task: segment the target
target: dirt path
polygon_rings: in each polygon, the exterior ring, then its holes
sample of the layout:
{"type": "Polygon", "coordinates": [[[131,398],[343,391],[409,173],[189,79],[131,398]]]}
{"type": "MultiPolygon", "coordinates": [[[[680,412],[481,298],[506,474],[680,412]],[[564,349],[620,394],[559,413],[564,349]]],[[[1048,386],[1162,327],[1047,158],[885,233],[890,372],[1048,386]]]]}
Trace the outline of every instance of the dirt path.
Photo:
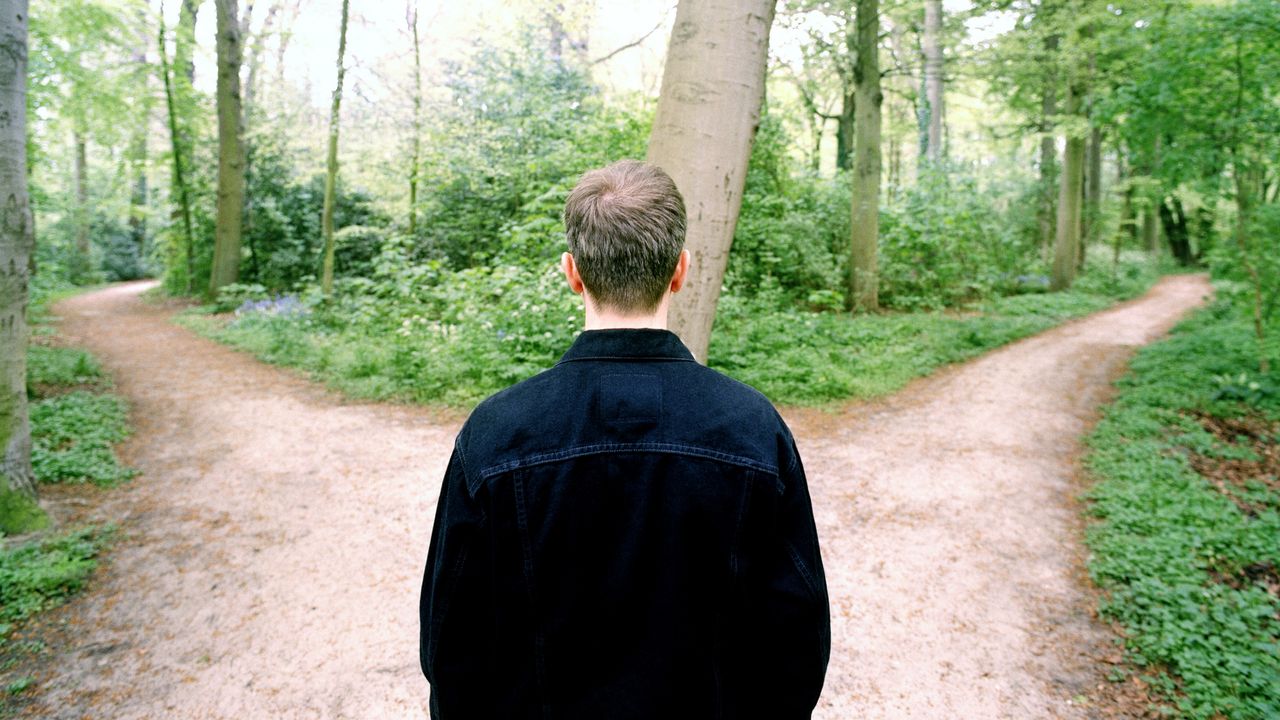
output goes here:
{"type": "MultiPolygon", "coordinates": [[[[416,601],[436,492],[457,424],[411,408],[346,403],[291,375],[170,325],[167,312],[137,299],[144,286],[135,283],[81,296],[60,305],[65,337],[96,352],[132,403],[137,432],[122,454],[145,474],[129,486],[107,493],[93,515],[118,521],[123,534],[91,590],[55,615],[67,641],[39,683],[32,715],[53,718],[424,718],[427,686],[417,670],[416,601]]],[[[1078,435],[1132,349],[1158,335],[1208,290],[1201,277],[1168,278],[1143,299],[1030,339],[919,383],[882,403],[852,406],[843,413],[789,412],[810,475],[832,593],[834,652],[818,718],[1035,718],[1084,716],[1069,701],[1093,676],[1087,656],[1099,641],[1081,583],[1073,463],[1078,435]]]]}

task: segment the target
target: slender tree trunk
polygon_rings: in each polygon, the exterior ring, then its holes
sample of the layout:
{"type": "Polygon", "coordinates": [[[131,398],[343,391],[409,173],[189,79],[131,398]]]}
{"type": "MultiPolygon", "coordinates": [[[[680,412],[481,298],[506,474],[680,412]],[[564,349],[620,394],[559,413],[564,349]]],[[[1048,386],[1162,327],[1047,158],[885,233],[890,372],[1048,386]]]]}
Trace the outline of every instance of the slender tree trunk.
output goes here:
{"type": "Polygon", "coordinates": [[[193,56],[195,45],[195,30],[200,0],[182,0],[178,23],[175,29],[175,51],[173,65],[177,74],[185,81],[186,85],[181,87],[183,92],[189,92],[194,83],[195,73],[195,66],[193,56]]]}
{"type": "Polygon", "coordinates": [[[836,165],[838,170],[846,170],[852,168],[855,137],[856,103],[856,89],[850,84],[845,87],[842,100],[841,110],[837,120],[837,150],[836,165]]]}
{"type": "Polygon", "coordinates": [[[1138,226],[1134,205],[1134,188],[1129,182],[1129,169],[1125,161],[1125,152],[1122,145],[1117,150],[1117,185],[1125,188],[1123,193],[1121,211],[1121,217],[1118,235],[1127,235],[1131,240],[1136,242],[1139,237],[1138,226]]]}
{"type": "Polygon", "coordinates": [[[1048,71],[1044,83],[1041,100],[1041,135],[1039,157],[1039,167],[1041,195],[1038,216],[1042,254],[1046,259],[1050,258],[1054,242],[1057,173],[1056,142],[1053,132],[1053,116],[1057,113],[1056,76],[1052,69],[1055,63],[1059,40],[1058,35],[1052,35],[1045,39],[1046,60],[1044,64],[1048,71]]]}
{"type": "Polygon", "coordinates": [[[1234,235],[1243,266],[1252,286],[1253,293],[1252,316],[1258,348],[1259,371],[1264,374],[1270,373],[1270,364],[1264,350],[1266,335],[1264,307],[1263,284],[1254,256],[1249,229],[1253,213],[1253,201],[1247,170],[1241,168],[1242,162],[1237,158],[1233,163],[1233,176],[1237,214],[1234,235]]]}
{"type": "Polygon", "coordinates": [[[43,515],[34,503],[36,496],[35,480],[31,465],[31,442],[26,390],[26,356],[29,332],[26,322],[29,275],[29,258],[35,246],[27,183],[26,118],[27,0],[0,0],[0,44],[5,62],[0,62],[0,116],[6,120],[0,126],[0,196],[6,199],[0,207],[0,532],[17,533],[33,529],[44,523],[43,515]]]}
{"type": "Polygon", "coordinates": [[[1149,201],[1143,213],[1141,226],[1142,242],[1145,248],[1153,255],[1159,254],[1160,249],[1159,235],[1160,231],[1157,221],[1157,210],[1155,201],[1149,201]]]}
{"type": "MultiPolygon", "coordinates": [[[[1068,289],[1074,280],[1080,243],[1083,168],[1084,164],[1085,139],[1077,134],[1073,133],[1067,136],[1057,213],[1057,227],[1054,257],[1051,275],[1051,289],[1056,291],[1068,289]]],[[[1082,93],[1077,80],[1068,84],[1064,110],[1068,116],[1077,116],[1080,110],[1080,97],[1082,93]]]]}
{"type": "Polygon", "coordinates": [[[1083,220],[1084,226],[1081,242],[1081,250],[1078,260],[1078,267],[1083,268],[1088,246],[1099,241],[1101,236],[1100,222],[1101,218],[1102,174],[1102,131],[1100,127],[1095,126],[1090,129],[1090,135],[1086,147],[1086,161],[1083,220]]]}
{"type": "MultiPolygon", "coordinates": [[[[243,236],[249,249],[250,267],[255,282],[261,279],[261,269],[254,228],[254,187],[253,180],[254,158],[256,149],[253,124],[258,115],[257,98],[259,72],[262,60],[264,39],[270,35],[282,4],[277,0],[269,9],[259,32],[252,37],[248,60],[248,70],[244,92],[243,117],[244,121],[245,187],[243,236]]],[[[247,11],[243,25],[246,38],[250,30],[249,15],[247,11]]]]}
{"type": "Polygon", "coordinates": [[[902,181],[901,176],[901,150],[902,144],[900,140],[894,137],[890,137],[888,141],[888,150],[889,154],[888,169],[888,192],[891,199],[895,197],[898,189],[901,185],[902,181]]]}
{"type": "Polygon", "coordinates": [[[1127,185],[1127,171],[1123,146],[1118,144],[1117,151],[1116,184],[1124,189],[1122,196],[1121,215],[1120,221],[1113,238],[1113,273],[1117,270],[1124,240],[1127,235],[1131,240],[1136,239],[1136,229],[1133,202],[1133,188],[1127,185]]]}
{"type": "Polygon", "coordinates": [[[776,0],[681,0],[678,5],[648,151],[648,161],[667,170],[684,196],[688,217],[686,244],[692,255],[692,266],[684,290],[673,297],[667,320],[700,362],[705,362],[712,326],[738,216],[752,143],[759,123],[763,95],[769,36],[776,0]]]}
{"type": "Polygon", "coordinates": [[[944,62],[941,38],[943,10],[941,0],[925,0],[923,46],[924,62],[925,110],[928,119],[924,160],[929,163],[937,164],[943,157],[944,87],[944,62]]]}
{"type": "Polygon", "coordinates": [[[345,51],[349,0],[343,0],[342,4],[337,65],[337,80],[332,99],[328,145],[327,167],[322,222],[322,232],[324,243],[324,253],[322,273],[322,290],[327,296],[332,290],[335,250],[333,220],[338,162],[339,123],[344,74],[344,57],[345,51]]]}
{"type": "Polygon", "coordinates": [[[1176,194],[1170,196],[1167,201],[1161,203],[1157,209],[1164,229],[1170,252],[1180,265],[1188,266],[1192,263],[1191,256],[1188,224],[1184,209],[1180,200],[1176,194]]]}
{"type": "Polygon", "coordinates": [[[148,184],[147,175],[148,153],[148,132],[150,128],[151,110],[152,105],[146,72],[147,66],[147,44],[148,38],[144,35],[140,40],[142,46],[133,54],[133,61],[140,72],[143,98],[137,107],[140,113],[131,143],[129,158],[133,179],[130,200],[129,225],[131,238],[137,250],[140,272],[145,258],[148,184]]]}
{"type": "Polygon", "coordinates": [[[857,56],[855,79],[857,89],[856,154],[853,181],[851,253],[849,267],[846,303],[849,309],[871,311],[879,308],[877,263],[879,199],[881,172],[881,106],[883,98],[880,84],[879,53],[879,0],[856,0],[857,56]]]}
{"type": "MultiPolygon", "coordinates": [[[[159,32],[159,50],[167,110],[168,123],[171,139],[174,193],[178,200],[183,232],[183,249],[185,258],[186,292],[190,295],[194,290],[194,254],[193,249],[194,239],[190,198],[184,170],[184,146],[180,130],[171,70],[166,47],[163,13],[161,13],[159,32]]],[[[176,253],[170,253],[170,262],[175,266],[178,258],[176,253]]]]}
{"type": "Polygon", "coordinates": [[[77,282],[85,281],[91,268],[90,218],[87,179],[87,141],[84,131],[78,128],[73,133],[73,141],[74,149],[73,166],[75,201],[75,244],[76,254],[73,266],[72,277],[77,282]]]}
{"type": "Polygon", "coordinates": [[[415,1],[411,14],[411,31],[413,44],[414,64],[413,129],[411,164],[409,175],[408,230],[410,237],[416,237],[417,229],[417,198],[421,158],[422,106],[421,65],[418,25],[418,9],[415,1]]]}
{"type": "Polygon", "coordinates": [[[216,295],[219,288],[237,281],[239,268],[245,180],[244,171],[243,126],[240,80],[242,49],[237,0],[216,0],[217,28],[217,103],[219,150],[216,231],[214,254],[208,290],[210,296],[216,295]]]}

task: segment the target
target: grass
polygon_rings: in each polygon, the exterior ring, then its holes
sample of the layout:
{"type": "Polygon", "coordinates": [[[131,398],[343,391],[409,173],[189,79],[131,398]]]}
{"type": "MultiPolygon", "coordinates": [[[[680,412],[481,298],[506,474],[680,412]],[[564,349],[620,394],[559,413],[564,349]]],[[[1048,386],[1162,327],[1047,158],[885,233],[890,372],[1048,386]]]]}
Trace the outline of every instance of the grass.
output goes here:
{"type": "MultiPolygon", "coordinates": [[[[1087,534],[1090,574],[1106,595],[1101,611],[1122,626],[1129,660],[1173,715],[1196,719],[1257,720],[1280,717],[1280,548],[1280,467],[1265,464],[1280,457],[1280,373],[1264,377],[1257,373],[1256,346],[1249,323],[1229,304],[1221,303],[1197,313],[1166,340],[1140,351],[1120,388],[1120,393],[1088,440],[1087,468],[1099,480],[1088,495],[1093,522],[1087,534]]],[[[1280,344],[1273,342],[1268,351],[1274,365],[1280,358],[1280,344]]]]}
{"type": "MultiPolygon", "coordinates": [[[[245,312],[234,318],[212,314],[209,307],[185,313],[178,322],[202,334],[251,353],[267,362],[301,369],[314,378],[348,395],[468,408],[490,394],[556,363],[581,325],[581,311],[553,272],[530,298],[521,300],[514,285],[499,293],[484,295],[485,288],[423,291],[449,300],[429,311],[395,306],[398,301],[342,302],[330,307],[267,301],[268,310],[245,312]]],[[[853,398],[869,398],[893,392],[915,377],[1143,293],[1158,278],[1158,271],[1145,261],[1123,262],[1114,277],[1109,262],[1092,267],[1070,292],[1003,297],[963,311],[859,315],[779,309],[780,303],[765,299],[722,298],[709,354],[711,366],[754,386],[779,404],[818,405],[853,398]]]]}

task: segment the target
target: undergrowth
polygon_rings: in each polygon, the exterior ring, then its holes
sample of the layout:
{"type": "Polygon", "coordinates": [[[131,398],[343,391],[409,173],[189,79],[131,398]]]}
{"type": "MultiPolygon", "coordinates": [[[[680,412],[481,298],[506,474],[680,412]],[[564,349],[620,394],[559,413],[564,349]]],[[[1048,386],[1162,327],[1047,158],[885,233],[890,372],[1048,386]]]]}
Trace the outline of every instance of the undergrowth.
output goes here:
{"type": "MultiPolygon", "coordinates": [[[[1280,374],[1259,375],[1256,343],[1247,320],[1228,303],[1220,303],[1196,313],[1164,341],[1140,351],[1114,402],[1088,440],[1087,468],[1099,481],[1089,494],[1091,514],[1098,519],[1087,532],[1090,574],[1107,595],[1101,611],[1122,626],[1129,659],[1174,714],[1197,720],[1280,718],[1280,491],[1276,444],[1280,443],[1280,374]]],[[[1280,359],[1280,344],[1273,341],[1267,350],[1275,367],[1280,359]]]]}
{"type": "Polygon", "coordinates": [[[0,644],[2,644],[14,624],[57,604],[80,589],[96,565],[96,557],[111,534],[111,528],[81,528],[58,535],[32,541],[10,548],[0,550],[0,644]]]}
{"type": "MultiPolygon", "coordinates": [[[[268,362],[299,368],[337,389],[355,396],[469,407],[486,396],[554,364],[582,327],[581,300],[568,291],[557,271],[549,269],[541,275],[517,268],[475,269],[458,272],[428,267],[412,278],[389,271],[377,281],[357,281],[328,302],[309,295],[262,298],[249,287],[244,295],[229,294],[221,307],[209,306],[186,314],[178,321],[198,332],[249,352],[268,362]]],[[[810,312],[797,309],[770,291],[767,280],[749,299],[730,294],[722,298],[709,354],[710,365],[760,389],[776,403],[816,405],[843,399],[872,397],[892,392],[913,378],[1142,293],[1156,280],[1157,270],[1144,260],[1122,262],[1114,274],[1109,262],[1092,265],[1070,292],[1028,294],[994,299],[957,311],[849,315],[834,311],[810,312]]]]}

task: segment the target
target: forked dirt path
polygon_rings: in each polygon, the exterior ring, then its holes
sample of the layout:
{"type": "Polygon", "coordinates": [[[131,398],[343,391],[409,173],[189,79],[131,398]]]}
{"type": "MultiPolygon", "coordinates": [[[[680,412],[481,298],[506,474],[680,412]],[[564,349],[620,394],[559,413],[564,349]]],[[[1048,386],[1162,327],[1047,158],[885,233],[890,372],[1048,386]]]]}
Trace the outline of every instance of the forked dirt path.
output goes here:
{"type": "MultiPolygon", "coordinates": [[[[63,632],[24,712],[47,718],[425,718],[427,688],[417,669],[417,597],[436,493],[458,423],[414,408],[346,402],[285,371],[266,366],[170,324],[167,311],[138,299],[146,284],[129,284],[74,298],[59,305],[63,336],[96,352],[132,404],[136,433],[122,451],[143,476],[103,496],[89,516],[118,522],[122,534],[88,592],[54,614],[63,632]]],[[[1168,277],[1143,298],[1024,341],[917,383],[883,402],[851,405],[842,413],[788,411],[809,473],[832,597],[834,651],[818,718],[1033,718],[1088,717],[1071,700],[1093,677],[1091,658],[1100,640],[1081,580],[1074,462],[1078,437],[1134,347],[1156,338],[1209,291],[1203,277],[1168,277]]]]}

